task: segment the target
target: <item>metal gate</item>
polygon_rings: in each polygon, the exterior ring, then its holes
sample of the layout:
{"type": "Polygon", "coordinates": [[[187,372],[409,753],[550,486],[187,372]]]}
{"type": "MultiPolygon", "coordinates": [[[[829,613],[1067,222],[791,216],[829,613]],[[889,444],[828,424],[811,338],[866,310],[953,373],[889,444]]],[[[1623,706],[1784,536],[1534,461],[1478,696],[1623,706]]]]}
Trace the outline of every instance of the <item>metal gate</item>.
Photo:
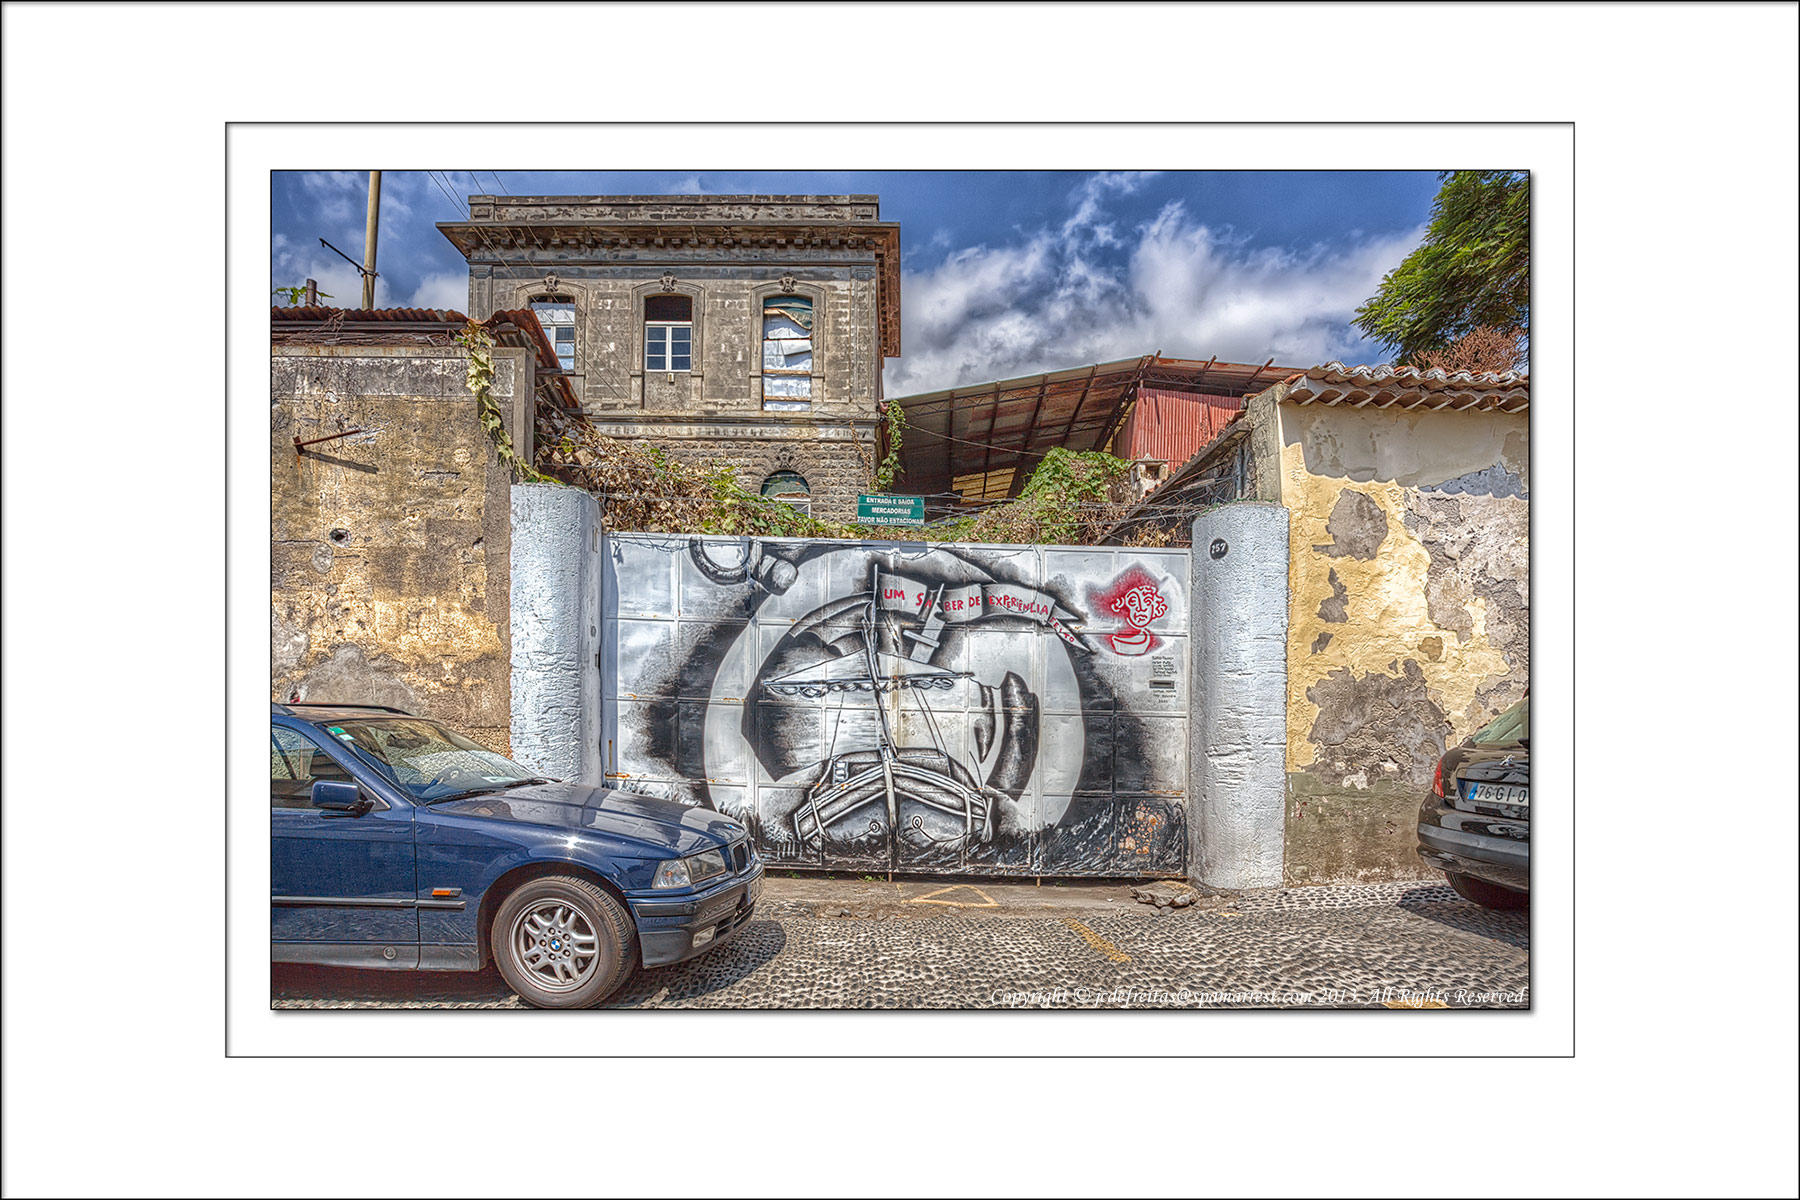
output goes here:
{"type": "Polygon", "coordinates": [[[602,541],[602,764],[610,783],[723,810],[745,821],[771,866],[1009,875],[1146,875],[1184,872],[1186,866],[1189,699],[1188,551],[622,535],[602,541]]]}

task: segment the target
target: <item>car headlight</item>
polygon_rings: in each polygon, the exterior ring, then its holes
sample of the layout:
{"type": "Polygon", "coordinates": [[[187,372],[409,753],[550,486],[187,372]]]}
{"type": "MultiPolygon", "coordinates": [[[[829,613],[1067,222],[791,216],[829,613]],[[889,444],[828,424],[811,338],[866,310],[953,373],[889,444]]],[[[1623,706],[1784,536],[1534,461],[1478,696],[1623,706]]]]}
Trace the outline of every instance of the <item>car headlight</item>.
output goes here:
{"type": "Polygon", "coordinates": [[[723,851],[709,850],[682,859],[663,861],[658,867],[652,883],[653,888],[664,889],[688,887],[727,872],[723,851]]]}
{"type": "Polygon", "coordinates": [[[653,879],[652,887],[659,889],[679,888],[690,886],[690,877],[686,860],[677,859],[665,861],[659,864],[653,879]]]}

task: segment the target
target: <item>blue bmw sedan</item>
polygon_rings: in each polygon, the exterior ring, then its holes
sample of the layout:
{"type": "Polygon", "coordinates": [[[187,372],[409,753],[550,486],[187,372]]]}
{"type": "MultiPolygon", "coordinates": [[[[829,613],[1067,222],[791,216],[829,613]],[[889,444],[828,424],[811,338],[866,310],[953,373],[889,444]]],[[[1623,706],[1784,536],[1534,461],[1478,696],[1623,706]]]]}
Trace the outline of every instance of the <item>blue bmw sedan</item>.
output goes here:
{"type": "Polygon", "coordinates": [[[542,1008],[582,1008],[604,1000],[639,966],[656,967],[687,959],[726,942],[750,920],[761,889],[763,867],[742,824],[719,812],[632,793],[547,780],[437,723],[390,708],[362,704],[272,704],[271,757],[271,961],[383,969],[479,970],[491,962],[525,1002],[542,1008]]]}

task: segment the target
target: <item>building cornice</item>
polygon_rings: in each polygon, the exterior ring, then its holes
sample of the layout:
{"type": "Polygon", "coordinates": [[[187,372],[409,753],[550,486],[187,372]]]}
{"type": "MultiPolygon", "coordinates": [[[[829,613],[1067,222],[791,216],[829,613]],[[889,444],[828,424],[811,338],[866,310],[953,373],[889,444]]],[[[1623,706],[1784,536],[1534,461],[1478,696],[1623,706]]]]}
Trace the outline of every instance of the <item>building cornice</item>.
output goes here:
{"type": "Polygon", "coordinates": [[[695,249],[718,252],[741,250],[819,250],[869,253],[876,263],[882,351],[885,358],[900,355],[900,228],[897,223],[859,220],[807,220],[621,221],[574,219],[497,219],[438,223],[437,227],[470,263],[527,266],[508,257],[543,252],[615,252],[648,249],[695,249]]]}

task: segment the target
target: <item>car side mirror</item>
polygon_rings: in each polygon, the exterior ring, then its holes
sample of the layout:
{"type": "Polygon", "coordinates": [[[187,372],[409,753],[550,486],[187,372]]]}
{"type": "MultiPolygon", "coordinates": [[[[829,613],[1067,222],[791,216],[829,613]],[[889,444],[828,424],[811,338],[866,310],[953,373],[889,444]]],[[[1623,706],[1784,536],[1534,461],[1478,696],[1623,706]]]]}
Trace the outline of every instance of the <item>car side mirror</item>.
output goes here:
{"type": "Polygon", "coordinates": [[[312,805],[316,808],[326,810],[328,815],[337,815],[358,817],[370,811],[374,806],[370,801],[362,797],[359,785],[353,782],[320,780],[313,783],[310,796],[312,805]]]}

